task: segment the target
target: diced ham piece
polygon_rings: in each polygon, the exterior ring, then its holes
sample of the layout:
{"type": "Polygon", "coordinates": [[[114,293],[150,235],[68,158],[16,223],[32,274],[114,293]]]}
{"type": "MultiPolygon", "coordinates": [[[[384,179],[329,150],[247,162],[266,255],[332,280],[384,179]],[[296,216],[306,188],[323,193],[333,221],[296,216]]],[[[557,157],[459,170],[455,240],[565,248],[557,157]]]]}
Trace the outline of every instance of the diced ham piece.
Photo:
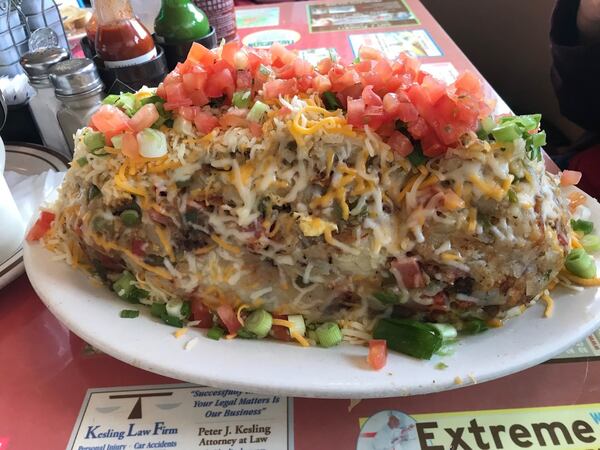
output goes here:
{"type": "Polygon", "coordinates": [[[400,286],[410,289],[415,288],[421,288],[425,287],[425,280],[422,271],[416,258],[414,257],[396,258],[391,264],[391,270],[397,281],[400,286]]]}

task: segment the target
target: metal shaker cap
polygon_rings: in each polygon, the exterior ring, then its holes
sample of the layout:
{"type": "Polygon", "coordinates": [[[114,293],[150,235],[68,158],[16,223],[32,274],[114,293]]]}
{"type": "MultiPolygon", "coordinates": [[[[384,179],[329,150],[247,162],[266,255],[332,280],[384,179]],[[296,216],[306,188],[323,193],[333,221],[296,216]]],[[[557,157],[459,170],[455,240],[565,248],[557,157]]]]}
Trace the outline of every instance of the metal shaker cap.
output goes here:
{"type": "Polygon", "coordinates": [[[74,95],[88,92],[102,86],[102,82],[96,69],[96,67],[92,60],[85,58],[81,59],[77,59],[61,61],[54,65],[49,70],[49,77],[55,88],[56,95],[74,95]]]}
{"type": "Polygon", "coordinates": [[[21,57],[20,62],[23,68],[27,73],[32,84],[38,83],[42,83],[48,79],[48,71],[51,66],[61,61],[68,59],[69,55],[67,51],[60,47],[50,47],[26,53],[21,57]]]}

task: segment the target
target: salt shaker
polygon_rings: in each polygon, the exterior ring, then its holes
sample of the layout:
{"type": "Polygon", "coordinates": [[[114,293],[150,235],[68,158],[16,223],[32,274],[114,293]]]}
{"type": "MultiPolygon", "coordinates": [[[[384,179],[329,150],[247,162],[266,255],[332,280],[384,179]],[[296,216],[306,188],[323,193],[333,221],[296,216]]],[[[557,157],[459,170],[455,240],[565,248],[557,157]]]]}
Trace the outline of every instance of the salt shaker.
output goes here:
{"type": "Polygon", "coordinates": [[[56,98],[63,104],[57,112],[57,118],[71,153],[74,151],[74,141],[73,137],[77,130],[88,125],[91,117],[100,106],[104,96],[103,91],[104,87],[92,59],[74,59],[60,62],[52,66],[49,71],[49,77],[55,89],[56,98]]]}
{"type": "Polygon", "coordinates": [[[70,158],[68,147],[59,125],[56,114],[61,104],[55,96],[54,88],[49,79],[49,68],[59,62],[68,59],[69,55],[65,49],[58,47],[49,47],[29,52],[22,56],[20,61],[28,76],[31,84],[36,91],[36,95],[30,99],[29,106],[38,129],[44,145],[61,153],[70,158]]]}

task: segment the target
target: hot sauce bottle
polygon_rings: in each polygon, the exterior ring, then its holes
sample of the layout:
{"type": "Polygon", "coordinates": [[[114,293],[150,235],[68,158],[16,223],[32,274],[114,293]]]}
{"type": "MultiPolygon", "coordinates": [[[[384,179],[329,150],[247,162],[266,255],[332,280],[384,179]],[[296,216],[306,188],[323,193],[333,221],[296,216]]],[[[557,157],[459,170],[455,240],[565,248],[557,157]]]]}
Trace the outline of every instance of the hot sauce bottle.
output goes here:
{"type": "Polygon", "coordinates": [[[157,56],[157,51],[150,33],[134,14],[129,0],[95,0],[94,5],[97,21],[97,30],[95,42],[96,52],[103,61],[107,68],[116,68],[136,65],[144,63],[153,59],[157,56]]]}

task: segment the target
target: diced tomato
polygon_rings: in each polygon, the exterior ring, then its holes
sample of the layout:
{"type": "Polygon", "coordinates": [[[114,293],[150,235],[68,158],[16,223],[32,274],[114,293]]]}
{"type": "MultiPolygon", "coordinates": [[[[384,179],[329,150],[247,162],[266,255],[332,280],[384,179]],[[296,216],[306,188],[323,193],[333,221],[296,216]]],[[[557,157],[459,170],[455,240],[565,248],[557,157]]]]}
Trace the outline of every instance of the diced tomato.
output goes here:
{"type": "Polygon", "coordinates": [[[253,51],[249,51],[247,52],[248,60],[248,66],[249,70],[253,73],[256,72],[259,67],[263,62],[262,58],[255,52],[253,51]]]}
{"type": "Polygon", "coordinates": [[[27,242],[34,242],[39,240],[46,234],[55,218],[55,214],[51,212],[47,211],[42,211],[40,216],[31,228],[27,234],[26,237],[27,242]]]}
{"type": "Polygon", "coordinates": [[[353,69],[347,71],[340,76],[336,78],[332,78],[330,74],[330,79],[332,82],[332,89],[335,91],[341,91],[349,87],[360,83],[361,81],[359,74],[353,69]]]}
{"type": "Polygon", "coordinates": [[[235,108],[230,110],[219,118],[219,124],[223,127],[249,127],[249,123],[250,123],[246,117],[248,111],[245,109],[239,109],[235,108]]]}
{"type": "Polygon", "coordinates": [[[184,89],[187,94],[190,94],[196,90],[203,90],[205,86],[208,76],[208,74],[203,68],[202,71],[192,72],[184,74],[182,77],[184,89]]]}
{"type": "Polygon", "coordinates": [[[213,52],[202,45],[194,42],[191,47],[186,59],[195,63],[200,63],[206,67],[214,63],[216,56],[213,52]]]}
{"type": "Polygon", "coordinates": [[[195,106],[203,106],[209,103],[209,100],[205,93],[201,90],[197,90],[190,94],[190,99],[191,103],[195,106]]]}
{"type": "Polygon", "coordinates": [[[274,70],[275,74],[276,77],[280,79],[290,79],[295,77],[294,66],[293,64],[288,64],[279,68],[275,68],[274,70]]]}
{"type": "Polygon", "coordinates": [[[298,90],[302,92],[307,92],[312,86],[312,76],[308,75],[304,75],[302,76],[297,78],[297,82],[298,90]]]}
{"type": "Polygon", "coordinates": [[[332,86],[330,81],[329,78],[323,75],[317,74],[312,80],[312,85],[313,89],[319,93],[324,93],[322,92],[330,91],[332,86]]]}
{"type": "Polygon", "coordinates": [[[207,81],[205,92],[209,98],[217,98],[226,95],[230,100],[235,89],[235,82],[230,70],[224,68],[219,71],[212,74],[208,82],[207,81]]]}
{"type": "Polygon", "coordinates": [[[277,42],[271,46],[270,51],[271,51],[272,63],[279,59],[283,65],[289,64],[293,62],[297,57],[295,53],[287,49],[282,45],[277,42]]]}
{"type": "Polygon", "coordinates": [[[196,113],[198,109],[197,107],[186,106],[182,106],[177,109],[177,114],[187,120],[191,122],[194,120],[196,113]]]}
{"type": "Polygon", "coordinates": [[[254,122],[250,122],[249,124],[249,128],[251,133],[254,137],[258,138],[262,137],[263,134],[262,127],[259,123],[254,122]]]}
{"type": "Polygon", "coordinates": [[[373,85],[368,85],[363,89],[361,97],[364,101],[366,106],[382,106],[383,104],[382,99],[377,94],[373,92],[373,85]]]}
{"type": "Polygon", "coordinates": [[[569,186],[578,184],[582,177],[582,173],[577,171],[568,170],[564,170],[561,175],[560,182],[561,186],[569,186]]]}
{"type": "Polygon", "coordinates": [[[266,82],[263,86],[263,96],[267,99],[274,99],[279,97],[279,95],[286,96],[293,96],[298,92],[297,83],[296,79],[284,80],[280,80],[276,79],[271,81],[266,82]]]}
{"type": "Polygon", "coordinates": [[[169,103],[179,103],[187,98],[187,94],[185,90],[183,82],[179,82],[175,83],[165,84],[165,89],[167,101],[169,103]]]}
{"type": "Polygon", "coordinates": [[[429,132],[429,127],[425,121],[422,117],[418,117],[414,122],[410,122],[408,126],[408,130],[412,136],[412,137],[416,139],[420,139],[424,136],[429,132]]]}
{"type": "MultiPolygon", "coordinates": [[[[289,328],[279,325],[273,325],[269,333],[271,337],[278,340],[285,341],[291,341],[292,339],[290,335],[289,328]]],[[[274,315],[273,317],[278,319],[287,320],[289,316],[285,315],[274,315]]]]}
{"type": "Polygon", "coordinates": [[[241,42],[238,40],[232,40],[227,43],[223,46],[221,54],[221,58],[235,68],[235,55],[241,47],[241,42]]]}
{"type": "Polygon", "coordinates": [[[121,150],[124,155],[131,159],[135,160],[140,158],[139,149],[139,145],[137,140],[136,135],[130,132],[128,132],[123,135],[122,146],[121,150]]]}
{"type": "Polygon", "coordinates": [[[130,127],[136,132],[138,132],[151,127],[160,117],[155,105],[151,103],[143,106],[138,110],[130,120],[130,127]]]}
{"type": "Polygon", "coordinates": [[[177,84],[182,82],[182,76],[177,69],[167,74],[167,75],[163,81],[163,83],[162,83],[165,87],[172,84],[177,84]]]}
{"type": "Polygon", "coordinates": [[[318,62],[316,67],[318,72],[323,75],[327,74],[332,67],[334,63],[332,59],[329,57],[323,59],[318,62]]]}
{"type": "Polygon", "coordinates": [[[387,360],[387,344],[386,340],[380,339],[373,339],[369,341],[369,352],[367,358],[369,365],[375,370],[379,370],[383,368],[386,364],[387,360]]]}
{"type": "Polygon", "coordinates": [[[250,71],[248,70],[238,70],[237,75],[236,86],[237,84],[237,90],[246,90],[251,89],[252,85],[252,75],[250,71]]]}
{"type": "Polygon", "coordinates": [[[364,124],[365,104],[364,99],[360,98],[358,99],[348,99],[347,104],[347,119],[348,123],[352,125],[358,127],[362,127],[364,124]]]}
{"type": "Polygon", "coordinates": [[[307,61],[301,58],[296,58],[293,63],[294,70],[296,77],[301,77],[307,75],[312,75],[314,71],[313,65],[307,61]]]}
{"type": "Polygon", "coordinates": [[[141,239],[133,238],[131,242],[131,250],[133,254],[139,257],[141,257],[145,256],[145,253],[144,248],[146,247],[146,243],[142,240],[141,239]]]}
{"type": "Polygon", "coordinates": [[[385,113],[391,116],[395,116],[398,114],[400,106],[400,102],[398,98],[397,94],[391,92],[385,94],[382,101],[384,110],[385,113]]]}
{"type": "Polygon", "coordinates": [[[396,258],[391,264],[391,271],[401,287],[410,288],[408,289],[425,287],[425,280],[422,271],[416,258],[413,257],[396,258]]]}
{"type": "Polygon", "coordinates": [[[385,119],[383,111],[383,107],[381,106],[369,105],[371,106],[366,106],[363,121],[364,124],[369,126],[373,130],[377,130],[382,124],[385,119]]]}
{"type": "Polygon", "coordinates": [[[443,83],[428,74],[424,79],[421,86],[428,99],[427,99],[430,104],[435,104],[446,92],[446,87],[443,83]]]}
{"type": "Polygon", "coordinates": [[[166,99],[166,91],[163,83],[160,83],[158,87],[156,93],[156,95],[164,99],[166,99]]]}
{"type": "Polygon", "coordinates": [[[387,140],[388,145],[392,148],[392,150],[401,156],[405,157],[409,155],[413,150],[413,145],[410,140],[407,136],[400,132],[395,130],[387,140]]]}
{"type": "Polygon", "coordinates": [[[437,138],[434,133],[429,133],[421,138],[421,144],[424,156],[433,157],[441,155],[445,152],[446,148],[437,138]]]}
{"type": "Polygon", "coordinates": [[[482,97],[482,84],[480,80],[476,75],[469,71],[461,72],[455,81],[454,85],[458,91],[462,91],[467,92],[473,95],[482,97]]]}
{"type": "Polygon", "coordinates": [[[129,119],[127,115],[118,108],[112,105],[102,105],[98,110],[91,118],[91,122],[98,131],[105,133],[110,132],[114,135],[126,130],[130,130],[129,119]]]}
{"type": "Polygon", "coordinates": [[[433,296],[432,300],[432,304],[429,307],[430,310],[439,311],[446,311],[448,310],[448,306],[447,302],[448,296],[442,291],[433,296]]]}
{"type": "MultiPolygon", "coordinates": [[[[213,325],[213,317],[212,313],[209,308],[205,305],[200,297],[192,297],[191,302],[191,312],[193,320],[199,322],[196,326],[199,328],[211,328],[213,325]]],[[[235,320],[237,321],[237,317],[235,320]]]]}
{"type": "Polygon", "coordinates": [[[202,133],[207,134],[213,130],[213,129],[219,125],[219,120],[214,116],[210,113],[202,111],[198,111],[194,119],[194,123],[197,129],[202,133]]]}
{"type": "Polygon", "coordinates": [[[236,314],[233,308],[229,305],[220,305],[216,310],[217,314],[230,334],[236,333],[241,327],[241,325],[237,318],[236,314]]]}
{"type": "MultiPolygon", "coordinates": [[[[191,106],[194,104],[191,98],[185,98],[180,101],[176,102],[165,102],[163,106],[166,111],[172,111],[177,109],[183,106],[191,106]]],[[[196,91],[199,92],[201,91],[196,91]]]]}
{"type": "Polygon", "coordinates": [[[364,45],[359,48],[359,58],[362,60],[380,60],[384,58],[383,54],[378,50],[375,49],[371,47],[365,46],[364,45]]]}
{"type": "Polygon", "coordinates": [[[365,73],[371,71],[373,67],[373,61],[371,60],[362,60],[359,62],[354,64],[354,68],[355,68],[357,72],[362,73],[360,74],[365,73]]]}

